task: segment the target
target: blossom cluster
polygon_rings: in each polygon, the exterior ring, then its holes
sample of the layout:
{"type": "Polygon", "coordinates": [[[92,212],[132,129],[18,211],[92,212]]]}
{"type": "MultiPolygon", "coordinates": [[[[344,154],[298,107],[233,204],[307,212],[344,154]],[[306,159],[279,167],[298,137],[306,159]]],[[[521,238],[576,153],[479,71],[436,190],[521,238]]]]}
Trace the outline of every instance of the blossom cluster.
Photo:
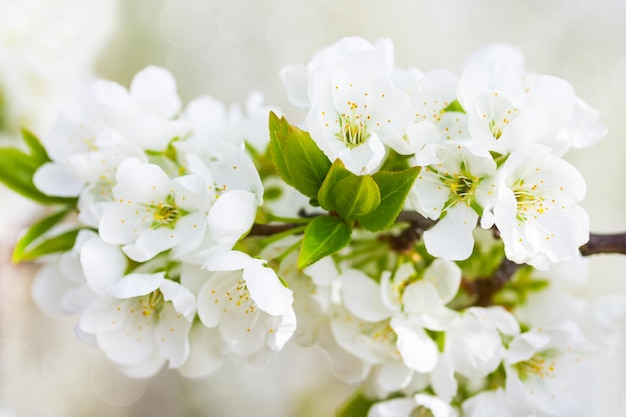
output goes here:
{"type": "Polygon", "coordinates": [[[254,115],[267,113],[258,96],[251,96],[245,121],[239,108],[228,109],[210,97],[197,98],[183,110],[174,78],[163,68],[149,67],[137,74],[128,90],[118,84],[103,80],[95,82],[75,108],[68,108],[42,141],[51,159],[39,167],[32,180],[45,195],[76,199],[77,214],[65,227],[78,229],[72,249],[46,260],[33,289],[35,299],[51,312],[81,314],[76,330],[82,339],[94,342],[130,376],[145,377],[153,375],[166,363],[186,375],[199,376],[218,368],[226,351],[247,359],[259,360],[269,349],[279,350],[296,328],[291,293],[264,262],[232,248],[252,226],[258,206],[263,203],[263,187],[258,173],[243,147],[244,134],[268,136],[254,124],[254,115]]]}
{"type": "MultiPolygon", "coordinates": [[[[96,81],[74,107],[68,107],[41,141],[25,131],[30,154],[20,153],[32,175],[31,188],[5,172],[1,178],[28,197],[59,208],[31,227],[19,241],[13,258],[43,263],[32,290],[37,304],[48,313],[78,315],[77,337],[98,347],[130,377],[154,376],[165,364],[188,377],[201,377],[218,371],[225,355],[257,367],[288,343],[324,348],[338,377],[361,386],[369,417],[424,415],[444,416],[576,416],[585,409],[589,356],[618,346],[620,320],[626,317],[626,301],[618,296],[597,304],[579,302],[572,314],[543,314],[557,304],[555,291],[585,270],[578,248],[589,239],[589,219],[579,204],[585,195],[584,177],[562,157],[569,149],[591,146],[607,133],[594,111],[560,78],[526,72],[520,50],[506,44],[491,45],[470,56],[459,75],[441,68],[425,72],[395,67],[391,41],[346,38],[316,53],[308,64],[287,66],[279,73],[291,103],[307,112],[302,124],[290,124],[276,107],[265,106],[259,93],[252,93],[244,109],[203,96],[183,106],[173,76],[163,68],[149,67],[137,74],[128,88],[106,80],[96,81]],[[610,342],[598,346],[597,329],[616,335],[610,342]],[[492,283],[499,274],[509,274],[500,288],[492,283]]],[[[353,416],[349,403],[340,416],[353,416]]]]}

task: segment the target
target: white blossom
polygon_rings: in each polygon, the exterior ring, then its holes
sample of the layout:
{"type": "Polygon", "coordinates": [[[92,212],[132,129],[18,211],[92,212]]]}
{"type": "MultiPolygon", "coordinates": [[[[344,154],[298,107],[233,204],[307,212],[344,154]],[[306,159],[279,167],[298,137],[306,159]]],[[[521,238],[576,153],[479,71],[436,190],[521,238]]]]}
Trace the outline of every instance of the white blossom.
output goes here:
{"type": "Polygon", "coordinates": [[[581,174],[572,166],[563,160],[550,155],[547,148],[538,146],[521,149],[511,154],[499,172],[500,194],[492,209],[493,217],[487,209],[483,215],[483,228],[495,223],[504,243],[507,258],[518,263],[528,263],[536,268],[545,269],[552,263],[578,257],[578,248],[588,241],[589,233],[589,222],[587,214],[577,203],[585,196],[586,186],[581,174]]]}

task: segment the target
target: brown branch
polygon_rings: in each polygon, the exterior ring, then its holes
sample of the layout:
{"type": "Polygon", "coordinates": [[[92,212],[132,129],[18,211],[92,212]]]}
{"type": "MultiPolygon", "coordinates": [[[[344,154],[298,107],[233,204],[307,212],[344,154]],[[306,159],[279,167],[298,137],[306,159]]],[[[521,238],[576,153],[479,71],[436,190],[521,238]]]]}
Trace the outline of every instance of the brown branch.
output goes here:
{"type": "Polygon", "coordinates": [[[608,253],[613,253],[626,254],[626,233],[612,234],[597,234],[591,233],[588,243],[584,245],[580,248],[580,251],[583,256],[587,256],[595,254],[608,253]]]}
{"type": "Polygon", "coordinates": [[[302,224],[261,224],[255,223],[248,234],[248,236],[269,236],[283,232],[297,227],[302,226],[302,224]]]}
{"type": "Polygon", "coordinates": [[[522,266],[507,259],[508,258],[503,258],[502,262],[491,277],[481,277],[471,281],[465,280],[462,281],[462,286],[469,294],[478,297],[473,305],[480,306],[488,306],[493,304],[492,299],[494,295],[498,292],[511,280],[513,276],[522,266]]]}

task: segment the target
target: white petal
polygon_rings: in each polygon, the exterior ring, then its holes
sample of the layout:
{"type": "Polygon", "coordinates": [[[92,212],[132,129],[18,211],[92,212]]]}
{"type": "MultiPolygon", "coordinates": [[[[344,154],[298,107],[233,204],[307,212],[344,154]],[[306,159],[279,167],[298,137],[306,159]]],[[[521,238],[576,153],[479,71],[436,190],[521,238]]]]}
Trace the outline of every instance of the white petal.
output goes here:
{"type": "Polygon", "coordinates": [[[223,315],[219,329],[230,350],[234,353],[243,355],[247,355],[258,351],[263,348],[266,338],[269,334],[270,325],[268,325],[272,318],[263,312],[258,311],[253,314],[238,314],[238,312],[233,312],[229,311],[223,315]]]}
{"type": "Polygon", "coordinates": [[[432,371],[437,364],[438,358],[438,348],[434,341],[420,328],[411,328],[407,322],[396,317],[391,319],[391,326],[397,334],[397,347],[406,366],[420,373],[427,373],[432,371]]]}
{"type": "Polygon", "coordinates": [[[170,302],[165,304],[154,329],[154,339],[158,350],[161,355],[169,360],[170,368],[176,368],[181,366],[185,361],[189,354],[189,348],[188,333],[191,326],[191,321],[177,312],[170,302]]]}
{"type": "Polygon", "coordinates": [[[173,304],[175,311],[185,317],[188,321],[192,321],[196,311],[196,301],[192,292],[187,288],[171,280],[165,280],[161,285],[160,290],[163,295],[164,300],[169,301],[173,304]]]}
{"type": "Polygon", "coordinates": [[[363,320],[371,322],[378,322],[390,317],[391,313],[383,304],[380,287],[375,281],[362,272],[354,269],[348,269],[341,274],[342,295],[345,305],[348,310],[357,317],[363,320]]]}
{"type": "Polygon", "coordinates": [[[519,323],[513,315],[502,307],[498,306],[494,306],[487,308],[483,308],[477,307],[468,309],[466,312],[473,315],[477,318],[494,327],[504,334],[510,336],[518,335],[520,331],[519,323]]]}
{"type": "Polygon", "coordinates": [[[251,192],[240,190],[231,190],[221,195],[214,204],[209,212],[208,219],[209,230],[212,237],[220,244],[227,246],[231,246],[235,244],[243,234],[251,228],[254,222],[257,207],[256,196],[251,192]]]}
{"type": "Polygon", "coordinates": [[[545,334],[541,334],[537,332],[528,332],[516,336],[510,344],[506,357],[506,364],[513,364],[530,359],[535,353],[545,347],[550,341],[550,337],[545,334]]]}
{"type": "Polygon", "coordinates": [[[149,360],[155,351],[155,345],[152,332],[153,330],[151,320],[138,313],[129,315],[124,327],[118,331],[106,332],[101,332],[97,334],[97,340],[100,347],[104,350],[107,357],[114,362],[123,365],[139,365],[149,360]]]}
{"type": "Polygon", "coordinates": [[[97,334],[103,332],[107,332],[119,330],[124,326],[126,318],[124,315],[123,309],[117,310],[118,307],[122,307],[125,300],[118,300],[105,296],[94,300],[82,314],[79,323],[80,329],[86,333],[91,334],[97,334]],[[114,313],[119,312],[119,314],[114,313]]]}
{"type": "Polygon", "coordinates": [[[171,181],[165,172],[158,166],[153,164],[145,163],[134,157],[130,157],[121,162],[116,172],[116,181],[118,182],[113,188],[113,194],[116,200],[123,200],[122,202],[126,204],[140,203],[151,204],[164,201],[166,196],[172,192],[171,181]]]}
{"type": "Polygon", "coordinates": [[[432,228],[424,232],[424,242],[429,253],[434,256],[450,260],[463,260],[468,258],[473,251],[474,243],[472,232],[476,225],[478,216],[474,210],[462,203],[460,203],[447,210],[447,215],[442,219],[432,228]]]}
{"type": "Polygon", "coordinates": [[[443,304],[446,304],[456,296],[461,282],[461,270],[455,263],[438,258],[434,260],[424,272],[424,279],[433,283],[438,292],[439,298],[443,304]]]}
{"type": "Polygon", "coordinates": [[[271,268],[263,267],[244,268],[243,275],[251,298],[260,309],[271,315],[277,316],[285,313],[291,306],[293,302],[293,293],[281,283],[276,274],[271,268]]]}
{"type": "Polygon", "coordinates": [[[118,246],[108,244],[99,238],[95,238],[89,240],[83,244],[80,254],[80,262],[87,282],[92,290],[98,294],[103,294],[110,286],[123,277],[127,264],[126,259],[118,246]]]}
{"type": "Polygon", "coordinates": [[[144,109],[162,118],[167,119],[171,118],[179,112],[181,107],[181,101],[177,93],[177,88],[175,79],[168,71],[158,67],[150,66],[136,74],[131,83],[130,88],[130,93],[134,101],[144,109]]]}
{"type": "Polygon", "coordinates": [[[280,320],[277,326],[272,327],[268,343],[271,349],[278,351],[282,349],[288,340],[292,337],[296,330],[297,324],[295,312],[290,306],[280,318],[275,318],[274,321],[280,320]]]}
{"type": "Polygon", "coordinates": [[[78,196],[83,187],[84,182],[76,179],[60,165],[52,162],[44,163],[33,175],[33,182],[36,187],[45,194],[54,196],[69,197],[74,197],[78,196]]]}
{"type": "Polygon", "coordinates": [[[367,417],[410,417],[411,413],[417,406],[414,399],[410,398],[398,398],[377,403],[372,406],[369,411],[367,417]]]}
{"type": "Polygon", "coordinates": [[[178,372],[186,378],[201,378],[212,374],[218,371],[222,367],[223,358],[224,342],[219,332],[215,329],[210,329],[200,325],[194,325],[191,329],[189,335],[190,353],[185,363],[178,368],[178,372]]]}
{"type": "Polygon", "coordinates": [[[138,262],[144,262],[152,258],[158,254],[175,246],[181,241],[182,237],[179,231],[175,229],[171,229],[167,227],[162,227],[155,229],[149,228],[140,233],[139,236],[133,244],[127,245],[122,248],[125,254],[130,258],[138,262]]]}
{"type": "Polygon", "coordinates": [[[263,265],[264,261],[260,259],[254,258],[243,252],[231,250],[216,250],[208,257],[204,267],[210,271],[237,271],[249,268],[259,267],[263,265]]]}
{"type": "Polygon", "coordinates": [[[204,325],[210,328],[217,326],[220,322],[225,309],[220,304],[221,288],[231,288],[236,286],[238,281],[242,276],[238,273],[215,273],[206,283],[201,289],[197,297],[197,312],[199,317],[204,325]]]}
{"type": "Polygon", "coordinates": [[[401,390],[409,385],[413,377],[414,371],[406,367],[404,363],[400,361],[390,361],[380,365],[376,374],[376,383],[386,392],[396,392],[401,390]]]}
{"type": "Polygon", "coordinates": [[[300,65],[292,65],[284,67],[280,70],[280,78],[285,89],[289,100],[291,104],[298,108],[307,109],[310,105],[307,89],[308,89],[308,80],[309,76],[307,70],[303,65],[299,64],[300,65]]]}
{"type": "Polygon", "coordinates": [[[116,298],[131,298],[149,294],[159,288],[165,281],[164,272],[150,274],[134,273],[125,276],[109,288],[109,294],[116,298]]]}

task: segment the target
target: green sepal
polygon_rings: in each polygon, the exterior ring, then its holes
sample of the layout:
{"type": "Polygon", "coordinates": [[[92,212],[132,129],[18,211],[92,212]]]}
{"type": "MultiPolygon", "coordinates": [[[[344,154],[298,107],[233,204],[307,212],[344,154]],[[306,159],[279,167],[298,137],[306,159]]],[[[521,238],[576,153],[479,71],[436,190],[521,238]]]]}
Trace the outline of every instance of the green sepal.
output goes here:
{"type": "Polygon", "coordinates": [[[345,402],[340,405],[336,413],[336,417],[366,417],[369,410],[376,401],[369,398],[363,395],[360,390],[358,390],[350,396],[345,402]]]}
{"type": "Polygon", "coordinates": [[[413,167],[405,170],[393,172],[379,171],[373,175],[373,179],[378,186],[381,198],[380,203],[374,211],[358,219],[360,225],[367,230],[374,232],[386,230],[391,227],[402,210],[407,197],[419,172],[419,167],[413,167]]]}
{"type": "Polygon", "coordinates": [[[275,168],[276,173],[280,176],[283,181],[293,187],[293,182],[286,163],[284,151],[290,125],[284,117],[279,118],[274,112],[270,112],[269,119],[270,140],[269,147],[270,156],[275,168]]]}
{"type": "Polygon", "coordinates": [[[325,257],[333,254],[349,244],[351,237],[351,228],[340,218],[324,216],[317,216],[308,225],[304,233],[302,245],[297,264],[300,269],[304,268],[316,262],[325,257]]]}
{"type": "Polygon", "coordinates": [[[466,113],[464,109],[458,100],[455,100],[449,104],[443,111],[446,112],[457,112],[466,113]]]}
{"type": "Polygon", "coordinates": [[[32,179],[34,174],[44,161],[40,160],[40,156],[31,156],[15,148],[2,148],[0,151],[0,182],[4,183],[7,187],[27,198],[42,204],[76,204],[77,198],[71,198],[52,196],[48,196],[37,189],[33,183],[32,179]]]}

